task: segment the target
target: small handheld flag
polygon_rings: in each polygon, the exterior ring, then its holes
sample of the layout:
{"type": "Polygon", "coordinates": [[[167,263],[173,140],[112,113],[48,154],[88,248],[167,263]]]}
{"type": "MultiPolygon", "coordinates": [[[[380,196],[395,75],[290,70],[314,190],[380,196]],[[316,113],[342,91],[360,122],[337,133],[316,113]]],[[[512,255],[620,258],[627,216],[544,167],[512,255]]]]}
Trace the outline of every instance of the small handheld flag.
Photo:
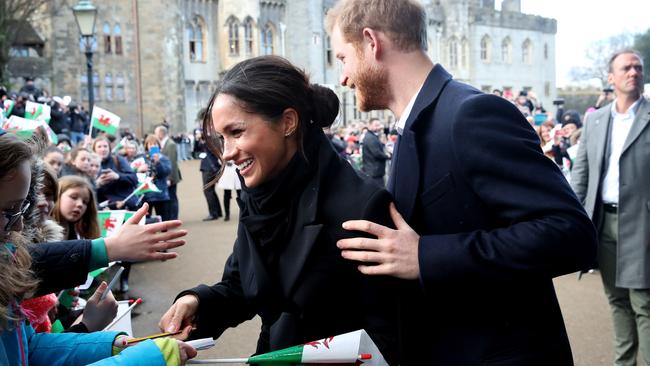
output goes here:
{"type": "Polygon", "coordinates": [[[94,105],[91,118],[91,130],[93,127],[112,135],[116,135],[119,125],[121,118],[118,116],[106,110],[94,105]]]}

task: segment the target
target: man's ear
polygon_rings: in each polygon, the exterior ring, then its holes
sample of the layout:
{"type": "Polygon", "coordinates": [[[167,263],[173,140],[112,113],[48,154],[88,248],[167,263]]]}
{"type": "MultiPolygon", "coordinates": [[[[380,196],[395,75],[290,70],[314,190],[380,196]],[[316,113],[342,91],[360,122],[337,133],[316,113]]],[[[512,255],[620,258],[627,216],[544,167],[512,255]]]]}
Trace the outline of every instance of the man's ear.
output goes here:
{"type": "Polygon", "coordinates": [[[288,108],[283,111],[282,118],[282,126],[285,137],[288,137],[294,134],[297,130],[299,122],[298,114],[294,108],[288,108]]]}
{"type": "Polygon", "coordinates": [[[364,51],[367,51],[371,53],[375,59],[379,59],[381,55],[383,49],[382,38],[380,38],[380,33],[370,28],[365,27],[362,32],[364,41],[363,42],[364,51]]]}

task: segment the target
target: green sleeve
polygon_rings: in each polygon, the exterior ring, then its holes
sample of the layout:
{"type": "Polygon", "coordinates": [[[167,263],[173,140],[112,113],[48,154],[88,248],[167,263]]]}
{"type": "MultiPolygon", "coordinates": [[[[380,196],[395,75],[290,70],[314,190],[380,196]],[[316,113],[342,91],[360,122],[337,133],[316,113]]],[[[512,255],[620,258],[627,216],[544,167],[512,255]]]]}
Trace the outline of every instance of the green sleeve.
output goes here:
{"type": "Polygon", "coordinates": [[[88,270],[89,272],[99,268],[106,267],[108,264],[108,258],[105,243],[103,238],[99,238],[91,241],[91,253],[88,270]]]}
{"type": "Polygon", "coordinates": [[[178,344],[176,340],[172,338],[161,338],[153,340],[156,345],[160,350],[166,362],[166,366],[180,366],[180,353],[178,344]]]}

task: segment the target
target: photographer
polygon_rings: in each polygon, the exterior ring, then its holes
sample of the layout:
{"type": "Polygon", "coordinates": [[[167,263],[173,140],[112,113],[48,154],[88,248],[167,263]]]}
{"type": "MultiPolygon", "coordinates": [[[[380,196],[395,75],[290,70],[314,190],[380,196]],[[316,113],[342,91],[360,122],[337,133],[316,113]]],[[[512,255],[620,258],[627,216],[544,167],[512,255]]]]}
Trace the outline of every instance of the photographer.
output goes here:
{"type": "Polygon", "coordinates": [[[71,141],[73,145],[77,145],[79,142],[83,141],[86,135],[86,131],[88,131],[89,123],[85,115],[82,115],[79,106],[75,103],[71,103],[68,107],[68,117],[70,121],[70,133],[71,141]]]}
{"type": "Polygon", "coordinates": [[[599,109],[604,106],[612,102],[615,98],[614,89],[609,86],[608,86],[603,89],[601,94],[598,98],[597,102],[594,106],[595,109],[599,109]]]}
{"type": "MultiPolygon", "coordinates": [[[[67,106],[62,98],[55,96],[49,104],[51,108],[51,112],[50,113],[51,117],[50,126],[53,131],[57,134],[63,133],[68,135],[70,132],[70,128],[71,122],[67,112],[67,106]]],[[[73,138],[73,146],[76,145],[73,138]]]]}
{"type": "Polygon", "coordinates": [[[574,132],[582,127],[582,124],[579,113],[573,110],[566,111],[561,119],[562,123],[562,128],[555,133],[554,138],[553,150],[555,162],[561,167],[564,165],[564,158],[571,160],[567,150],[571,145],[570,138],[574,132]]]}

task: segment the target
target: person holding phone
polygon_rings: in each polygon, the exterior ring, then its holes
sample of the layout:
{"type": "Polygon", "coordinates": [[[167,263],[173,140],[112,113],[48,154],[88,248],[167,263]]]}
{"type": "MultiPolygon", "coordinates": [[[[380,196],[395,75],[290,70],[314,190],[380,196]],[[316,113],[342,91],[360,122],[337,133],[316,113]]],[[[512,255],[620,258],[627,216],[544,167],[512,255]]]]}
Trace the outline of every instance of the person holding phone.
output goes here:
{"type": "Polygon", "coordinates": [[[155,211],[161,218],[163,222],[171,219],[170,212],[170,199],[168,189],[167,180],[172,171],[171,162],[168,157],[161,153],[160,144],[158,138],[154,135],[149,135],[144,142],[146,164],[148,168],[146,172],[148,176],[153,177],[153,181],[160,192],[148,192],[144,194],[143,201],[149,203],[155,211]]]}
{"type": "MultiPolygon", "coordinates": [[[[101,166],[99,175],[95,181],[97,188],[97,201],[100,202],[108,201],[110,209],[116,209],[118,202],[122,201],[136,189],[138,185],[137,175],[132,170],[127,161],[122,157],[112,154],[109,141],[106,137],[101,136],[96,138],[92,145],[93,152],[97,153],[101,159],[101,166]]],[[[136,210],[138,205],[137,197],[133,196],[121,207],[131,210],[136,210]]]]}

